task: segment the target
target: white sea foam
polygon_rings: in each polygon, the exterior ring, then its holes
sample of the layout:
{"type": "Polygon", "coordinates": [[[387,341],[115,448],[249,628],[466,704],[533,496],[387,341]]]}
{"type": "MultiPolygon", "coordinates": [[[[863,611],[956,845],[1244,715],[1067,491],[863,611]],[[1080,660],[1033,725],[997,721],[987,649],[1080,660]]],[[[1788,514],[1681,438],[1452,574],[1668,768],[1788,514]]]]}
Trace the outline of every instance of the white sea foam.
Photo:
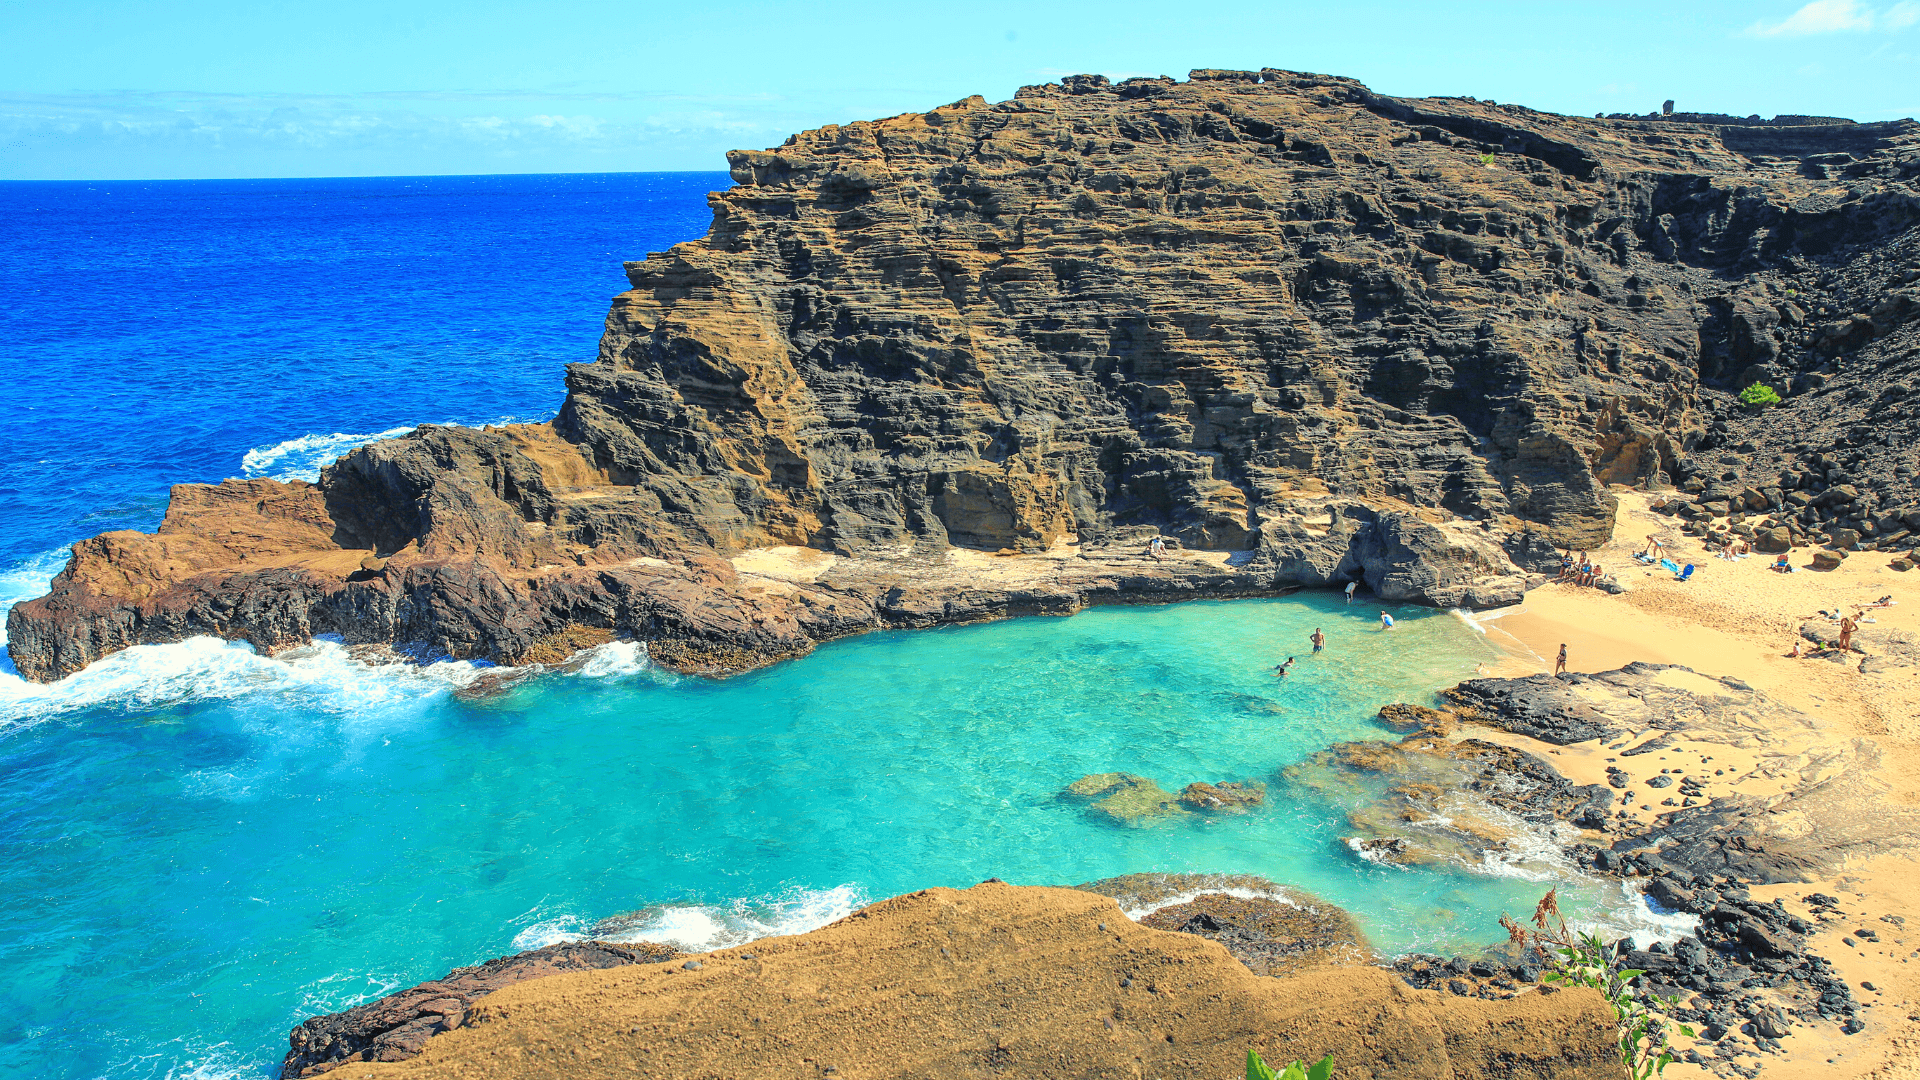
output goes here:
{"type": "MultiPolygon", "coordinates": [[[[6,644],[5,616],[15,604],[44,595],[48,592],[51,580],[63,569],[71,554],[71,548],[61,547],[29,558],[0,571],[0,648],[6,644]]],[[[7,676],[12,674],[12,668],[8,665],[3,668],[7,676]]]]}
{"type": "Polygon", "coordinates": [[[332,433],[328,434],[307,434],[275,444],[251,449],[242,457],[242,476],[246,478],[267,477],[283,481],[294,480],[317,481],[321,469],[357,447],[382,439],[395,437],[414,430],[415,426],[402,426],[371,434],[332,433]]]}
{"type": "Polygon", "coordinates": [[[585,658],[574,673],[582,677],[601,679],[619,679],[640,673],[650,667],[646,643],[630,641],[614,641],[585,651],[585,658]]]}
{"type": "Polygon", "coordinates": [[[1192,902],[1200,896],[1210,894],[1224,894],[1247,899],[1268,899],[1291,906],[1299,907],[1299,903],[1284,887],[1276,885],[1269,889],[1262,889],[1239,886],[1216,887],[1203,885],[1195,890],[1173,894],[1146,904],[1122,908],[1124,914],[1136,921],[1164,908],[1192,902]]]}
{"type": "MultiPolygon", "coordinates": [[[[266,477],[283,481],[294,480],[317,481],[321,469],[356,448],[378,440],[396,437],[415,430],[420,424],[395,427],[372,434],[334,433],[310,433],[267,446],[256,447],[242,456],[242,478],[266,477]]],[[[446,427],[472,427],[543,422],[547,418],[503,417],[492,420],[477,422],[444,421],[436,425],[446,427]]]]}
{"type": "Polygon", "coordinates": [[[846,884],[826,889],[795,889],[779,895],[718,905],[692,904],[657,905],[606,919],[586,928],[565,916],[545,919],[522,930],[513,943],[518,948],[540,947],[524,941],[545,943],[589,937],[616,942],[652,941],[667,944],[686,952],[705,952],[739,945],[765,937],[805,933],[842,919],[870,902],[859,885],[846,884]]]}
{"type": "Polygon", "coordinates": [[[347,645],[327,639],[271,657],[260,656],[250,645],[203,636],[175,643],[137,646],[110,655],[65,679],[43,685],[29,683],[10,673],[0,677],[0,723],[42,719],[82,709],[105,706],[151,709],[190,700],[227,700],[257,693],[299,693],[317,707],[348,715],[376,705],[452,691],[477,679],[487,666],[465,661],[443,661],[421,664],[399,661],[371,662],[355,659],[347,645]]]}

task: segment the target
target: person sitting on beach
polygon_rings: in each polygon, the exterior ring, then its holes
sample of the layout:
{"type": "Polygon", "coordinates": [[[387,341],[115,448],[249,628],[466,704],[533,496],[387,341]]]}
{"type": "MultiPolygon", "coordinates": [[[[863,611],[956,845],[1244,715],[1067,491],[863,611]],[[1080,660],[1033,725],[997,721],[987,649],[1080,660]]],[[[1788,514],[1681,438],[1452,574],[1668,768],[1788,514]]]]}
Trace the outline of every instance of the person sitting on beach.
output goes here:
{"type": "Polygon", "coordinates": [[[1802,643],[1800,639],[1796,638],[1790,651],[1786,657],[1796,659],[1803,658],[1802,643]]]}
{"type": "Polygon", "coordinates": [[[1750,542],[1743,538],[1738,543],[1735,548],[1735,553],[1736,557],[1746,557],[1752,553],[1752,546],[1750,542]]]}
{"type": "Polygon", "coordinates": [[[1394,626],[1394,619],[1387,611],[1383,610],[1380,613],[1383,630],[1391,630],[1394,626]]]}
{"type": "Polygon", "coordinates": [[[1573,554],[1570,550],[1561,556],[1559,576],[1556,580],[1565,581],[1571,576],[1574,566],[1573,554]]]}
{"type": "Polygon", "coordinates": [[[1295,657],[1290,656],[1274,670],[1276,677],[1284,679],[1288,674],[1288,670],[1295,662],[1295,657]]]}
{"type": "Polygon", "coordinates": [[[1772,564],[1771,569],[1780,572],[1791,572],[1795,569],[1790,565],[1788,554],[1783,552],[1778,555],[1774,563],[1772,564]]]}
{"type": "Polygon", "coordinates": [[[1591,586],[1596,586],[1600,584],[1603,578],[1603,570],[1599,565],[1595,564],[1589,566],[1584,584],[1591,586]]]}

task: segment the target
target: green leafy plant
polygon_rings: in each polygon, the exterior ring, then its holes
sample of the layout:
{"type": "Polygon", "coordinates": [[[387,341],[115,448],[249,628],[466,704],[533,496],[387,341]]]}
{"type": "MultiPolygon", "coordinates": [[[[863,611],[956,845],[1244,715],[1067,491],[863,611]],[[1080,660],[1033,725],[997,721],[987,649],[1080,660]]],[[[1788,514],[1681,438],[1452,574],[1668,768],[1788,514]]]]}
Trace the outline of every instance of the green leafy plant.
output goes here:
{"type": "Polygon", "coordinates": [[[1742,390],[1739,394],[1739,401],[1750,407],[1763,407],[1780,404],[1783,398],[1771,387],[1759,381],[1742,390]]]}
{"type": "Polygon", "coordinates": [[[1265,1063],[1256,1051],[1248,1049],[1246,1080],[1331,1080],[1333,1058],[1330,1054],[1309,1066],[1297,1060],[1277,1072],[1265,1063]]]}
{"type": "Polygon", "coordinates": [[[1485,167],[1491,167],[1495,161],[1496,155],[1490,151],[1479,155],[1480,163],[1485,167]]]}
{"type": "MultiPolygon", "coordinates": [[[[1564,986],[1585,986],[1599,991],[1612,1009],[1617,1023],[1619,1056],[1630,1080],[1653,1080],[1675,1059],[1667,1041],[1668,1022],[1659,1014],[1677,1007],[1677,998],[1664,998],[1633,988],[1644,970],[1618,967],[1618,951],[1593,933],[1571,933],[1557,906],[1557,888],[1549,891],[1536,907],[1531,931],[1503,914],[1499,920],[1517,946],[1538,948],[1549,958],[1550,968],[1543,981],[1564,986]]],[[[1691,1026],[1674,1023],[1673,1027],[1690,1039],[1697,1034],[1691,1026]]]]}

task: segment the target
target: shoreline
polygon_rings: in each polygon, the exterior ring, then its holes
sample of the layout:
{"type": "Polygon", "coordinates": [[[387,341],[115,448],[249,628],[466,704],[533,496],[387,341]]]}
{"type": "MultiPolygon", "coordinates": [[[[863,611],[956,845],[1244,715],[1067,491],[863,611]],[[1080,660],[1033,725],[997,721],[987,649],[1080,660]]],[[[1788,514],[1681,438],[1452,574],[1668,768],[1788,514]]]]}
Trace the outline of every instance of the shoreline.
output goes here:
{"type": "MultiPolygon", "coordinates": [[[[1473,736],[1542,754],[1574,783],[1607,783],[1609,767],[1700,769],[1703,756],[1732,780],[1720,790],[1767,804],[1804,779],[1792,764],[1849,749],[1888,784],[1892,807],[1920,806],[1920,667],[1861,672],[1857,652],[1844,662],[1786,656],[1802,624],[1832,625],[1814,614],[1821,609],[1864,604],[1891,592],[1897,605],[1873,611],[1855,639],[1871,651],[1890,634],[1920,632],[1920,597],[1909,585],[1915,578],[1887,569],[1888,555],[1856,552],[1832,572],[1806,569],[1813,547],[1790,552],[1795,574],[1768,571],[1769,556],[1723,561],[1646,508],[1648,498],[1640,492],[1618,492],[1622,504],[1613,542],[1589,556],[1615,572],[1628,591],[1615,596],[1598,589],[1549,582],[1512,607],[1473,617],[1506,656],[1494,673],[1512,678],[1549,673],[1560,642],[1569,645],[1569,672],[1584,674],[1609,670],[1634,660],[1691,667],[1702,683],[1731,676],[1813,718],[1810,730],[1755,732],[1752,738],[1699,740],[1686,728],[1667,750],[1629,758],[1612,748],[1652,741],[1644,730],[1615,741],[1596,740],[1565,746],[1473,726],[1473,736]],[[1697,571],[1686,584],[1631,560],[1649,532],[1663,537],[1697,571]]],[[[1833,1076],[1920,1077],[1920,1043],[1908,1019],[1920,1001],[1920,963],[1910,955],[1920,943],[1920,865],[1908,854],[1892,853],[1859,860],[1842,854],[1838,872],[1806,882],[1752,886],[1753,896],[1818,924],[1806,947],[1828,958],[1862,1003],[1867,1030],[1850,1037],[1828,1027],[1797,1027],[1780,1052],[1759,1062],[1759,1076],[1788,1076],[1816,1066],[1833,1076]],[[1836,897],[1848,916],[1820,915],[1802,899],[1819,893],[1836,897]],[[1860,927],[1887,931],[1874,942],[1848,935],[1860,927]],[[1912,935],[1882,916],[1906,920],[1912,935]]],[[[1666,1075],[1684,1079],[1712,1075],[1699,1066],[1677,1061],[1666,1075]]],[[[1648,826],[1662,808],[1650,802],[1634,818],[1648,826]]]]}

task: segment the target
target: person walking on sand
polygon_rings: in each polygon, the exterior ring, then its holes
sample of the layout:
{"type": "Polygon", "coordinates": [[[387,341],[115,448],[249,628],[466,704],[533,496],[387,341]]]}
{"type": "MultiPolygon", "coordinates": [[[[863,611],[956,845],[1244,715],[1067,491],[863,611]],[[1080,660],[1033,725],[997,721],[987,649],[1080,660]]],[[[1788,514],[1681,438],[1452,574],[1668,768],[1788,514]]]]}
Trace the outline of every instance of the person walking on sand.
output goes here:
{"type": "Polygon", "coordinates": [[[1355,580],[1350,580],[1346,585],[1344,592],[1346,603],[1351,604],[1353,601],[1358,582],[1355,580]]]}
{"type": "Polygon", "coordinates": [[[1383,630],[1391,630],[1394,626],[1394,619],[1387,611],[1383,610],[1380,613],[1383,630]]]}
{"type": "Polygon", "coordinates": [[[1566,672],[1568,661],[1568,649],[1566,644],[1562,643],[1559,647],[1554,674],[1557,675],[1566,672]]]}
{"type": "Polygon", "coordinates": [[[1288,669],[1296,662],[1295,657],[1290,656],[1282,664],[1278,665],[1275,671],[1276,677],[1283,679],[1288,676],[1288,669]]]}
{"type": "Polygon", "coordinates": [[[1320,628],[1316,627],[1315,631],[1310,638],[1313,653],[1318,653],[1322,651],[1324,647],[1325,637],[1320,628]]]}

